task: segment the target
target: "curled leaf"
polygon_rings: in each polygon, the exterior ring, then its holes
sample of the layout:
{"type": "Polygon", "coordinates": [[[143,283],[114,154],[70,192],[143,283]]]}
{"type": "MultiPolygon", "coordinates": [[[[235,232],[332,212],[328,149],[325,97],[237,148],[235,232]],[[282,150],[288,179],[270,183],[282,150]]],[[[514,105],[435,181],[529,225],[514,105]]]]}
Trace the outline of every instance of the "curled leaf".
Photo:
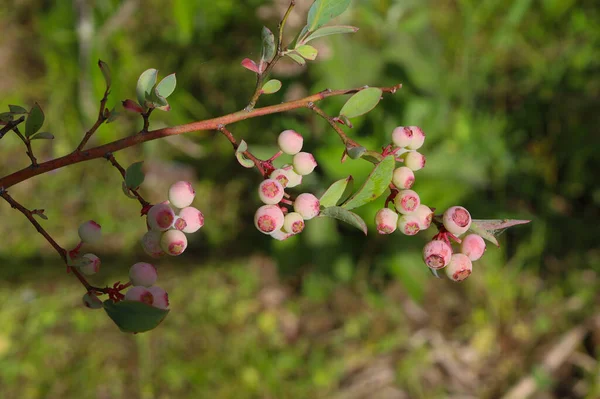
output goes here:
{"type": "Polygon", "coordinates": [[[508,228],[517,225],[527,224],[531,220],[514,220],[510,219],[480,220],[473,219],[469,231],[479,235],[490,242],[499,247],[499,243],[496,237],[503,233],[508,228]]]}
{"type": "Polygon", "coordinates": [[[258,74],[259,72],[259,68],[257,64],[252,60],[248,58],[244,58],[246,59],[242,60],[241,65],[245,68],[258,74]]]}
{"type": "Polygon", "coordinates": [[[303,66],[307,63],[306,62],[300,55],[293,53],[288,53],[285,55],[300,65],[303,66]]]}

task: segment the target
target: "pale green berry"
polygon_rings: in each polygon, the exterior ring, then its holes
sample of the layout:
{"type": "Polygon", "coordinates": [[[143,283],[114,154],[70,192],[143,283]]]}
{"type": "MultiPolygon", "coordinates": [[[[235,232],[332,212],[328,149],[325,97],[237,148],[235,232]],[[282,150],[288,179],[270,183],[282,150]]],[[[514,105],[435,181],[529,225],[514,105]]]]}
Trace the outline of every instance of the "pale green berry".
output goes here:
{"type": "Polygon", "coordinates": [[[168,197],[170,202],[174,207],[178,208],[182,208],[187,207],[191,205],[194,199],[195,195],[195,191],[192,186],[190,182],[184,181],[180,181],[171,185],[168,192],[168,197]]]}
{"type": "Polygon", "coordinates": [[[461,206],[453,206],[445,211],[442,218],[443,224],[447,231],[453,234],[458,237],[464,233],[470,228],[471,222],[471,218],[470,214],[467,209],[461,206]]]}
{"type": "Polygon", "coordinates": [[[394,129],[392,133],[392,141],[395,146],[400,147],[404,147],[408,146],[411,142],[413,132],[409,129],[411,128],[399,126],[394,129]]]}
{"type": "Polygon", "coordinates": [[[319,215],[320,211],[320,203],[319,199],[312,194],[308,193],[303,193],[298,196],[294,202],[294,211],[298,213],[302,216],[304,220],[309,220],[319,215]]]}
{"type": "Polygon", "coordinates": [[[414,211],[413,215],[416,216],[419,222],[419,226],[420,230],[425,230],[429,228],[431,224],[434,213],[429,207],[421,203],[414,211]]]}
{"type": "Polygon", "coordinates": [[[420,204],[420,198],[418,194],[413,190],[402,190],[397,193],[394,199],[394,204],[396,209],[398,213],[406,215],[412,214],[417,208],[420,204]]]}
{"type": "Polygon", "coordinates": [[[160,257],[166,254],[162,249],[160,244],[162,232],[154,230],[150,230],[143,236],[141,241],[143,249],[147,254],[155,258],[160,257]]]}
{"type": "Polygon", "coordinates": [[[81,257],[88,259],[89,261],[88,263],[80,267],[79,269],[83,274],[88,275],[92,275],[96,274],[99,270],[101,264],[101,260],[96,255],[89,253],[84,255],[81,257]]]}
{"type": "Polygon", "coordinates": [[[153,230],[161,231],[165,231],[172,227],[174,221],[176,216],[174,211],[169,205],[165,203],[160,203],[162,204],[157,204],[150,208],[147,215],[147,223],[149,227],[153,230]]]}
{"type": "Polygon", "coordinates": [[[414,185],[415,179],[414,173],[409,167],[403,166],[395,169],[393,173],[392,182],[398,189],[409,189],[414,185]]]}
{"type": "Polygon", "coordinates": [[[446,274],[451,280],[456,281],[462,281],[469,277],[472,272],[472,262],[466,254],[458,253],[451,255],[451,259],[445,269],[446,274]]]}
{"type": "Polygon", "coordinates": [[[256,228],[260,231],[265,234],[271,234],[279,230],[283,227],[284,221],[284,215],[281,209],[276,205],[264,205],[257,209],[254,217],[254,221],[256,228]]]}
{"type": "Polygon", "coordinates": [[[301,214],[296,212],[289,212],[284,218],[283,231],[287,233],[297,234],[303,231],[305,224],[304,220],[301,214]]]}
{"type": "Polygon", "coordinates": [[[85,306],[91,309],[99,309],[103,307],[103,304],[101,300],[93,293],[88,292],[83,296],[82,300],[85,306]]]}
{"type": "Polygon", "coordinates": [[[268,205],[273,205],[279,203],[283,199],[284,193],[284,188],[278,180],[272,179],[266,179],[260,183],[258,190],[260,200],[264,203],[268,205]]]}
{"type": "Polygon", "coordinates": [[[101,226],[93,220],[88,221],[83,223],[79,226],[78,233],[81,241],[88,244],[94,244],[100,241],[102,237],[101,230],[101,226]]]}
{"type": "Polygon", "coordinates": [[[186,222],[186,226],[181,230],[185,233],[194,233],[200,229],[204,224],[204,217],[201,211],[193,207],[187,207],[180,210],[179,215],[186,222]]]}
{"type": "Polygon", "coordinates": [[[397,228],[398,220],[398,214],[392,210],[388,208],[382,208],[376,213],[375,220],[376,227],[379,234],[390,234],[394,232],[397,228]]]}
{"type": "Polygon", "coordinates": [[[139,286],[132,286],[125,294],[124,299],[130,301],[135,301],[145,303],[149,305],[153,305],[154,299],[152,294],[147,287],[139,286]]]}
{"type": "Polygon", "coordinates": [[[416,151],[409,151],[401,155],[404,160],[404,165],[414,171],[418,171],[424,167],[426,163],[426,159],[424,155],[416,151]]]}
{"type": "Polygon", "coordinates": [[[418,219],[413,215],[400,215],[398,219],[397,226],[399,231],[404,234],[409,236],[416,235],[420,231],[418,219]]]}
{"type": "Polygon", "coordinates": [[[410,129],[412,133],[412,137],[410,142],[407,146],[408,149],[415,150],[421,148],[424,143],[425,139],[425,135],[421,128],[420,128],[416,126],[410,126],[409,129],[410,129]]]}
{"type": "Polygon", "coordinates": [[[450,261],[452,254],[452,249],[450,245],[444,241],[440,240],[432,240],[425,245],[423,249],[423,258],[427,266],[433,269],[440,269],[446,266],[450,261]]]}
{"type": "Polygon", "coordinates": [[[307,152],[300,152],[293,156],[293,165],[294,171],[300,175],[307,175],[313,172],[313,171],[317,165],[317,163],[313,155],[307,152]]]}
{"type": "Polygon", "coordinates": [[[466,255],[471,261],[475,261],[481,258],[484,253],[486,249],[486,244],[483,238],[476,234],[469,234],[463,238],[460,246],[461,250],[460,252],[466,255]]]}
{"type": "Polygon", "coordinates": [[[157,271],[155,267],[151,264],[143,262],[138,262],[131,267],[129,273],[129,277],[132,285],[137,286],[141,286],[150,287],[156,282],[157,278],[157,271]]]}
{"type": "Polygon", "coordinates": [[[303,137],[298,133],[293,130],[284,130],[278,137],[278,144],[280,149],[285,153],[290,155],[294,155],[301,151],[303,144],[303,137]]]}
{"type": "Polygon", "coordinates": [[[183,253],[187,247],[188,242],[186,236],[182,231],[176,230],[168,230],[162,234],[160,244],[162,249],[169,255],[173,256],[177,256],[183,253]]]}
{"type": "Polygon", "coordinates": [[[153,286],[147,289],[152,294],[153,298],[152,306],[162,309],[167,309],[169,306],[169,301],[167,292],[163,289],[157,286],[153,286]]]}

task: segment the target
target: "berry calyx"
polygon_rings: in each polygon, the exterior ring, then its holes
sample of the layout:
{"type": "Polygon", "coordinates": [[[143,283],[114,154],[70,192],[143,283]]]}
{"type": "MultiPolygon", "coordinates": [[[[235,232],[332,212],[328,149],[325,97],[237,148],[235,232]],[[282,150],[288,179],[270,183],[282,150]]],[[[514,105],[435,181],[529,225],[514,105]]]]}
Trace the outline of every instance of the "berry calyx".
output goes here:
{"type": "Polygon", "coordinates": [[[172,226],[175,219],[175,214],[173,210],[169,205],[164,203],[154,205],[148,212],[147,219],[148,227],[149,225],[150,229],[160,231],[164,231],[168,230],[172,226]]]}
{"type": "Polygon", "coordinates": [[[256,228],[260,231],[265,234],[270,234],[279,230],[283,227],[284,221],[284,216],[282,210],[276,205],[264,205],[257,209],[254,217],[254,221],[256,228]]]}
{"type": "Polygon", "coordinates": [[[133,286],[125,293],[124,300],[134,301],[141,302],[151,305],[153,304],[154,300],[152,293],[150,292],[148,288],[141,286],[133,286]]]}
{"type": "Polygon", "coordinates": [[[406,127],[399,126],[394,129],[392,133],[392,141],[395,146],[400,147],[407,147],[411,142],[413,133],[410,128],[406,127]]]}
{"type": "Polygon", "coordinates": [[[150,287],[156,282],[157,278],[157,271],[155,267],[151,264],[143,262],[138,262],[131,267],[129,272],[129,276],[131,283],[135,286],[139,286],[150,287]]]}
{"type": "Polygon", "coordinates": [[[93,254],[89,253],[82,256],[85,258],[89,260],[90,262],[80,267],[79,269],[83,274],[88,275],[92,275],[96,274],[99,270],[101,263],[101,262],[100,258],[93,254]]]}
{"type": "Polygon", "coordinates": [[[260,183],[258,191],[260,200],[264,203],[268,205],[273,205],[279,203],[283,199],[284,193],[284,188],[280,182],[274,179],[266,179],[260,183]]]}
{"type": "Polygon", "coordinates": [[[287,233],[297,234],[303,231],[305,224],[304,220],[301,214],[296,212],[289,212],[284,218],[283,231],[287,233]]]}
{"type": "Polygon", "coordinates": [[[416,126],[410,126],[409,129],[410,129],[412,133],[412,137],[409,144],[406,146],[408,149],[415,150],[421,148],[424,143],[425,139],[425,135],[421,128],[420,128],[416,126]]]}
{"type": "Polygon", "coordinates": [[[160,243],[162,234],[160,231],[154,230],[150,230],[143,236],[141,241],[143,250],[149,255],[155,258],[163,256],[166,254],[161,247],[160,243]]]}
{"type": "Polygon", "coordinates": [[[187,247],[187,239],[185,235],[182,231],[176,230],[168,230],[161,235],[160,245],[164,252],[172,256],[177,256],[183,253],[187,247]]]}
{"type": "Polygon", "coordinates": [[[401,215],[398,219],[397,223],[398,229],[403,234],[411,236],[417,234],[420,230],[419,226],[419,222],[416,216],[412,215],[401,215]]]}
{"type": "Polygon", "coordinates": [[[187,224],[186,220],[180,217],[181,216],[176,216],[173,223],[173,228],[183,231],[186,228],[187,224]]]}
{"type": "Polygon", "coordinates": [[[82,298],[82,300],[85,306],[91,309],[99,309],[103,307],[103,304],[101,300],[93,293],[87,292],[82,298]]]}
{"type": "Polygon", "coordinates": [[[484,253],[486,249],[486,244],[483,238],[476,234],[469,234],[463,238],[460,247],[460,252],[468,257],[471,261],[475,261],[481,258],[484,253]]]}
{"type": "Polygon", "coordinates": [[[470,214],[467,209],[461,206],[454,206],[447,209],[444,213],[442,218],[443,224],[446,230],[451,233],[458,237],[464,233],[468,230],[471,224],[471,218],[470,214]]]}
{"type": "Polygon", "coordinates": [[[414,173],[409,167],[403,166],[395,169],[393,173],[392,182],[398,189],[409,189],[413,186],[415,179],[414,173]]]}
{"type": "Polygon", "coordinates": [[[452,254],[452,249],[450,245],[444,241],[440,240],[434,240],[429,242],[424,246],[423,251],[423,258],[427,266],[433,269],[440,269],[446,266],[450,261],[452,254]]]}
{"type": "Polygon", "coordinates": [[[168,193],[168,197],[170,202],[174,207],[178,208],[182,208],[187,207],[191,205],[194,199],[195,195],[195,191],[192,186],[190,182],[184,181],[178,181],[170,186],[168,193]]]}
{"type": "Polygon", "coordinates": [[[100,241],[102,236],[101,231],[101,226],[93,220],[90,220],[83,223],[79,226],[78,233],[81,241],[88,244],[94,244],[100,241]]]}
{"type": "Polygon", "coordinates": [[[168,295],[166,291],[160,287],[156,286],[153,286],[147,289],[152,294],[153,298],[152,306],[162,309],[167,309],[169,306],[169,302],[168,295]]]}
{"type": "Polygon", "coordinates": [[[376,227],[379,234],[389,234],[393,233],[396,229],[398,224],[398,214],[392,210],[388,208],[382,208],[376,213],[375,220],[376,227]]]}
{"type": "Polygon", "coordinates": [[[313,171],[317,165],[317,163],[313,155],[307,152],[300,152],[294,155],[293,161],[293,165],[294,171],[300,175],[307,175],[313,172],[313,171]]]}
{"type": "Polygon", "coordinates": [[[405,166],[409,168],[414,171],[418,171],[424,167],[426,163],[426,159],[424,155],[416,151],[408,151],[402,155],[404,162],[405,166]]]}
{"type": "Polygon", "coordinates": [[[201,211],[193,207],[186,207],[181,209],[179,213],[179,217],[186,221],[186,226],[181,230],[185,233],[194,233],[204,226],[204,217],[201,211]]]}
{"type": "Polygon", "coordinates": [[[285,130],[279,134],[278,139],[278,144],[280,149],[285,153],[290,155],[294,155],[301,151],[303,144],[303,138],[300,134],[293,130],[285,130]]]}
{"type": "Polygon", "coordinates": [[[394,199],[394,204],[397,211],[399,213],[406,215],[412,214],[417,208],[420,204],[420,198],[418,194],[413,190],[400,190],[394,199]]]}
{"type": "Polygon", "coordinates": [[[446,274],[451,280],[456,281],[462,281],[469,277],[472,272],[472,262],[469,257],[461,253],[457,253],[452,255],[449,263],[445,269],[446,274]]]}
{"type": "Polygon", "coordinates": [[[298,196],[294,202],[294,211],[300,214],[304,220],[309,220],[319,215],[320,211],[320,202],[317,197],[310,193],[303,193],[298,196]]]}

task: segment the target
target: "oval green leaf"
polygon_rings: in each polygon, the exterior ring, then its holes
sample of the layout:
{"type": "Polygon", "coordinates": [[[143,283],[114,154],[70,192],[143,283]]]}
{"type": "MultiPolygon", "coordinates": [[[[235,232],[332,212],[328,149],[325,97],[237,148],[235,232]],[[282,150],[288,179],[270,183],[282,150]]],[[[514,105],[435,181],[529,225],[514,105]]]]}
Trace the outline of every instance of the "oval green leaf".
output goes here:
{"type": "Polygon", "coordinates": [[[361,188],[341,206],[347,209],[351,209],[356,208],[373,201],[383,194],[391,182],[395,165],[395,161],[394,156],[386,156],[379,164],[377,164],[361,188]]]}
{"type": "Polygon", "coordinates": [[[271,94],[275,93],[281,89],[282,85],[281,81],[280,81],[276,79],[272,79],[270,80],[262,86],[262,92],[265,94],[271,94]]]}
{"type": "Polygon", "coordinates": [[[4,113],[0,113],[0,121],[5,122],[10,122],[14,120],[14,114],[11,112],[2,112],[4,113]]]}
{"type": "Polygon", "coordinates": [[[28,117],[26,121],[25,130],[25,136],[29,137],[38,132],[43,124],[45,117],[43,112],[39,104],[35,103],[35,104],[30,111],[28,117]]]}
{"type": "Polygon", "coordinates": [[[30,140],[43,139],[54,139],[54,135],[48,132],[39,132],[30,137],[30,140]]]}
{"type": "Polygon", "coordinates": [[[352,159],[359,159],[367,150],[366,148],[362,146],[357,146],[359,147],[352,147],[347,149],[348,156],[352,159]]]}
{"type": "Polygon", "coordinates": [[[297,54],[293,53],[289,53],[285,55],[287,56],[300,65],[303,66],[307,63],[306,62],[302,57],[297,54]]]}
{"type": "Polygon", "coordinates": [[[344,12],[350,4],[350,0],[316,0],[309,10],[307,24],[309,27],[309,31],[313,32],[323,25],[344,12]]]}
{"type": "Polygon", "coordinates": [[[246,142],[243,140],[241,140],[236,150],[235,155],[238,161],[242,166],[246,168],[250,168],[254,167],[254,162],[246,157],[243,153],[243,152],[247,151],[248,147],[246,142]]]}
{"type": "Polygon", "coordinates": [[[315,60],[317,56],[318,52],[318,50],[312,46],[308,45],[305,44],[298,47],[294,49],[294,50],[304,58],[308,60],[315,60]]]}
{"type": "Polygon", "coordinates": [[[261,62],[271,62],[275,56],[276,53],[275,40],[274,34],[266,27],[263,27],[262,32],[262,49],[261,62]]]}
{"type": "Polygon", "coordinates": [[[339,180],[333,183],[325,192],[320,199],[320,206],[327,208],[337,205],[341,201],[347,197],[353,188],[353,181],[354,181],[352,176],[348,176],[347,178],[339,180]]]}
{"type": "Polygon", "coordinates": [[[129,198],[133,199],[137,199],[137,197],[135,197],[127,187],[127,186],[125,182],[126,181],[122,181],[122,190],[125,195],[129,198]]]}
{"type": "Polygon", "coordinates": [[[122,301],[115,303],[110,300],[105,300],[103,304],[104,309],[109,317],[114,321],[121,331],[136,333],[148,331],[157,327],[165,318],[168,314],[169,310],[160,309],[141,302],[133,301],[122,301]]]}
{"type": "Polygon", "coordinates": [[[157,80],[157,75],[158,71],[152,68],[145,71],[141,74],[138,80],[136,88],[136,93],[139,104],[145,104],[147,99],[151,96],[153,92],[152,90],[157,80]]]}
{"type": "Polygon", "coordinates": [[[156,93],[160,96],[166,99],[168,97],[174,92],[176,85],[176,74],[174,73],[167,76],[161,80],[158,84],[156,88],[156,93]]]}
{"type": "Polygon", "coordinates": [[[366,235],[368,231],[366,224],[360,216],[341,207],[336,206],[332,206],[321,210],[320,215],[337,219],[347,223],[360,230],[366,235]]]}
{"type": "Polygon", "coordinates": [[[348,118],[356,117],[365,114],[373,109],[379,102],[381,98],[382,90],[378,88],[366,88],[353,95],[344,105],[340,112],[340,116],[344,116],[348,118]]]}
{"type": "Polygon", "coordinates": [[[23,107],[16,105],[9,105],[9,109],[11,113],[16,114],[23,114],[27,113],[27,110],[23,107]]]}
{"type": "Polygon", "coordinates": [[[337,25],[339,26],[333,26],[323,27],[315,31],[307,37],[304,41],[305,44],[312,40],[322,37],[338,34],[353,33],[358,32],[359,28],[352,26],[337,25]]]}
{"type": "Polygon", "coordinates": [[[142,161],[131,164],[127,169],[125,175],[125,181],[127,188],[134,190],[138,188],[143,182],[145,178],[144,172],[142,170],[143,161],[142,161]]]}

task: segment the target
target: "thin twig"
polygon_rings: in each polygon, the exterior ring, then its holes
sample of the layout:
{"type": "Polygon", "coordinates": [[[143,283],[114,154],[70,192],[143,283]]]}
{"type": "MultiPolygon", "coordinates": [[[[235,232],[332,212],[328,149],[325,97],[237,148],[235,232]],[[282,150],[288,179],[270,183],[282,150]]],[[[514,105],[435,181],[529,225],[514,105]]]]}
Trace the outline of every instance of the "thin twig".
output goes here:
{"type": "MultiPolygon", "coordinates": [[[[105,157],[120,173],[123,178],[124,180],[126,175],[126,170],[119,164],[112,153],[106,153],[105,157]]],[[[129,189],[137,199],[140,203],[143,209],[151,204],[143,198],[139,193],[138,191],[133,189],[129,189]]]]}
{"type": "Polygon", "coordinates": [[[30,159],[32,163],[32,166],[37,167],[37,160],[35,156],[33,154],[32,148],[30,143],[30,139],[25,137],[20,133],[19,129],[16,126],[12,129],[23,142],[25,145],[27,149],[26,153],[30,159]]]}
{"type": "Polygon", "coordinates": [[[106,103],[110,92],[108,87],[107,87],[101,100],[97,119],[93,126],[86,132],[83,138],[80,143],[76,148],[75,152],[81,152],[81,151],[91,137],[107,118],[105,114],[106,103]]]}
{"type": "Polygon", "coordinates": [[[308,103],[307,107],[327,121],[336,132],[339,136],[346,148],[358,147],[360,144],[348,137],[342,129],[338,126],[333,117],[331,117],[322,110],[316,106],[312,103],[308,103]]]}
{"type": "Polygon", "coordinates": [[[21,123],[25,121],[25,116],[21,116],[21,117],[13,121],[9,121],[5,126],[0,129],[0,139],[6,134],[12,130],[16,127],[21,123]]]}
{"type": "MultiPolygon", "coordinates": [[[[247,150],[242,152],[242,154],[252,161],[255,165],[261,174],[261,175],[265,176],[265,170],[263,166],[263,161],[254,156],[250,151],[247,150]]],[[[221,125],[216,129],[220,132],[229,140],[236,152],[239,146],[239,145],[231,132],[223,125],[221,125]]]]}

